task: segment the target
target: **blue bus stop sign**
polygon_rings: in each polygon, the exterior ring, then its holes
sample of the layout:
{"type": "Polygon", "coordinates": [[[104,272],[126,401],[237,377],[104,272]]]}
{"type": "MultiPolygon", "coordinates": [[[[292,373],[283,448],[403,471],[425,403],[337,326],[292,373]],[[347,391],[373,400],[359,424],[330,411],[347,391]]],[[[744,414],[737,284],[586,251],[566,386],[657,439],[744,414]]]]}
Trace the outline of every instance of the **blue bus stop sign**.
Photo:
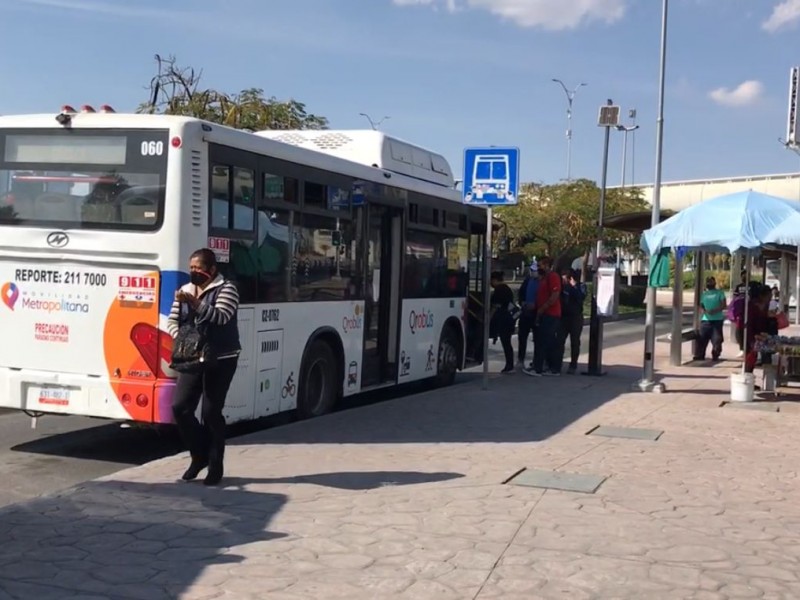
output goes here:
{"type": "Polygon", "coordinates": [[[518,148],[506,147],[488,147],[484,148],[469,148],[464,151],[464,169],[462,199],[465,204],[497,206],[513,205],[517,204],[519,191],[519,164],[520,154],[518,148]]]}

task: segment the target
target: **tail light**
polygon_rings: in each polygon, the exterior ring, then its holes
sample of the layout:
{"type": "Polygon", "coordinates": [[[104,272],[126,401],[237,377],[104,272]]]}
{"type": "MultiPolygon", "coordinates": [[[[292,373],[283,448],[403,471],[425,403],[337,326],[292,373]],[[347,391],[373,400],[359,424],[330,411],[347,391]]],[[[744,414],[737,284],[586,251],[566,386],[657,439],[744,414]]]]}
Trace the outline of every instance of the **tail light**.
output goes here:
{"type": "Polygon", "coordinates": [[[136,399],[136,403],[138,407],[144,408],[148,406],[149,404],[149,397],[145,394],[138,394],[136,399]]]}
{"type": "Polygon", "coordinates": [[[157,376],[160,374],[159,339],[160,335],[158,329],[151,325],[144,323],[138,323],[132,328],[130,336],[132,342],[142,357],[152,373],[157,376]]]}
{"type": "Polygon", "coordinates": [[[122,404],[126,406],[130,405],[131,401],[131,397],[129,393],[123,393],[121,397],[122,404]]]}

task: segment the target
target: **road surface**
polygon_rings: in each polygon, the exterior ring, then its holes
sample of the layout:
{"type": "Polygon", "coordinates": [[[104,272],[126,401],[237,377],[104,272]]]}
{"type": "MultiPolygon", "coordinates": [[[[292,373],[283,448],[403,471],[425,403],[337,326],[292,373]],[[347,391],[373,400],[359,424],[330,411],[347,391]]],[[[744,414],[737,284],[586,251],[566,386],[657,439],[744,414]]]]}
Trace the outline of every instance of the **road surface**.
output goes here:
{"type": "MultiPolygon", "coordinates": [[[[47,416],[39,419],[37,428],[32,430],[30,418],[18,412],[0,413],[0,479],[4,482],[0,489],[0,506],[58,491],[82,482],[113,473],[124,468],[173,454],[181,450],[180,442],[172,428],[157,430],[150,428],[123,428],[118,424],[88,418],[47,416]]],[[[606,349],[632,342],[643,337],[643,319],[609,323],[605,325],[604,345],[606,349]]],[[[669,315],[660,315],[657,322],[657,336],[670,332],[669,315]]],[[[234,428],[231,433],[236,436],[266,425],[262,423],[234,428]]],[[[352,407],[387,398],[384,392],[379,397],[362,399],[351,402],[352,407]]],[[[474,381],[479,369],[460,375],[458,382],[474,381]]],[[[588,327],[584,327],[583,349],[588,346],[588,327]]],[[[499,344],[491,348],[492,355],[501,353],[499,344]]]]}

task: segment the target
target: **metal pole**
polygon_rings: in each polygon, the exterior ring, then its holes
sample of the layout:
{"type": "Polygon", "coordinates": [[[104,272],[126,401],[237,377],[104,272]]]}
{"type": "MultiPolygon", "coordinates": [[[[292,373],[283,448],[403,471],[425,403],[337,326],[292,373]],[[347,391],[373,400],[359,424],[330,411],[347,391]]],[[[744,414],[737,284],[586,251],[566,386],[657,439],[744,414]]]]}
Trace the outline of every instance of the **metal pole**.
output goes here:
{"type": "Polygon", "coordinates": [[[572,130],[572,111],[573,97],[568,95],[568,109],[567,114],[568,118],[567,141],[567,182],[571,182],[571,152],[572,130]]]}
{"type": "MultiPolygon", "coordinates": [[[[705,260],[707,256],[705,252],[696,252],[696,258],[695,273],[694,298],[692,310],[692,325],[695,332],[700,331],[702,316],[699,309],[705,283],[705,260]]],[[[698,356],[699,339],[694,339],[692,345],[692,356],[698,356]]]]}
{"type": "Polygon", "coordinates": [[[635,158],[636,154],[635,147],[636,129],[639,129],[636,125],[636,118],[637,114],[636,109],[631,110],[632,118],[632,125],[634,126],[634,130],[632,131],[631,146],[631,179],[632,185],[635,185],[635,158]]]}
{"type": "MultiPolygon", "coordinates": [[[[590,317],[590,333],[588,367],[587,374],[591,376],[602,376],[602,350],[603,322],[597,307],[599,280],[599,271],[603,249],[604,218],[607,182],[607,173],[611,126],[605,126],[603,159],[599,208],[597,239],[595,257],[595,272],[593,280],[592,299],[590,317]]],[[[608,100],[608,105],[612,105],[612,101],[608,100]]]]}
{"type": "MultiPolygon", "coordinates": [[[[669,0],[663,0],[660,57],[657,129],[656,134],[656,161],[651,222],[651,226],[656,226],[660,221],[660,199],[662,175],[665,83],[667,39],[668,6],[669,0]]],[[[647,307],[645,329],[644,358],[642,379],[636,384],[639,390],[647,392],[665,392],[665,387],[662,383],[654,381],[655,338],[656,288],[648,287],[647,292],[647,307]]]]}
{"type": "Polygon", "coordinates": [[[673,293],[672,323],[670,345],[670,366],[680,366],[682,363],[682,322],[683,300],[683,257],[676,253],[674,276],[673,293]]]}
{"type": "Polygon", "coordinates": [[[489,390],[489,362],[490,306],[491,298],[490,279],[492,263],[492,236],[493,232],[492,225],[492,207],[488,206],[486,210],[486,216],[487,220],[484,244],[484,275],[483,279],[484,291],[484,325],[483,348],[483,390],[489,390]]]}
{"type": "Polygon", "coordinates": [[[795,262],[795,324],[800,326],[800,245],[797,248],[797,259],[795,262]]]}
{"type": "Polygon", "coordinates": [[[622,160],[621,186],[623,192],[625,188],[626,167],[627,159],[627,148],[628,132],[629,132],[628,128],[624,128],[624,133],[623,141],[622,160]]]}

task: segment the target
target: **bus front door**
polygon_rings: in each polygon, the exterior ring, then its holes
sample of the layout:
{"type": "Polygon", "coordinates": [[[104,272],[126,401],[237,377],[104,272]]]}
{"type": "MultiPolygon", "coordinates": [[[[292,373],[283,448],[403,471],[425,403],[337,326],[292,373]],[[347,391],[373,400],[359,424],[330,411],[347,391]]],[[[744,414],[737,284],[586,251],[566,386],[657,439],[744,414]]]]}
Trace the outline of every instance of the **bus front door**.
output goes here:
{"type": "Polygon", "coordinates": [[[398,370],[398,322],[400,307],[403,212],[399,209],[371,203],[367,208],[367,232],[362,238],[366,246],[363,253],[366,258],[365,313],[365,330],[362,386],[367,387],[396,381],[398,370]]]}

